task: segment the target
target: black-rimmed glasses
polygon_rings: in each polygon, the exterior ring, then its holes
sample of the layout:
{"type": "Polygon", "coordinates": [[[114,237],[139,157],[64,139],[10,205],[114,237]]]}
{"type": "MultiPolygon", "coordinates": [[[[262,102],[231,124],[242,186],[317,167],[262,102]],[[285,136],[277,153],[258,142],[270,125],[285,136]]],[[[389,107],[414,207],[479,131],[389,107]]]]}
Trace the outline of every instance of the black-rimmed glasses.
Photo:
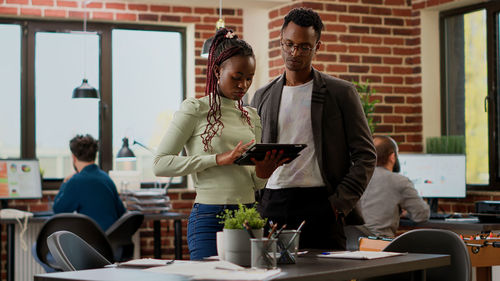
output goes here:
{"type": "Polygon", "coordinates": [[[312,48],[310,45],[306,44],[294,44],[290,42],[283,43],[285,42],[280,41],[281,46],[284,51],[290,53],[290,54],[297,50],[298,54],[305,55],[307,55],[311,53],[311,51],[315,49],[317,44],[317,42],[312,48]]]}

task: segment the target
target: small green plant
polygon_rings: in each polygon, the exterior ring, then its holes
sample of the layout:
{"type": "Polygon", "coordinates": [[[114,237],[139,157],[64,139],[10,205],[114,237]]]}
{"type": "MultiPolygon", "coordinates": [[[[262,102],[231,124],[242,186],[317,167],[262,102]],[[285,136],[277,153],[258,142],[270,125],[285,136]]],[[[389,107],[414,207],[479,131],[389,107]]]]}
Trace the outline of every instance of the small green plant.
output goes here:
{"type": "Polygon", "coordinates": [[[236,210],[230,210],[226,209],[223,214],[216,217],[222,219],[221,224],[224,224],[224,228],[229,229],[243,229],[243,224],[246,220],[251,229],[259,229],[263,228],[267,221],[267,219],[263,219],[257,211],[255,205],[252,207],[248,207],[242,204],[239,204],[239,208],[236,210]]]}
{"type": "Polygon", "coordinates": [[[372,95],[376,93],[375,89],[369,85],[370,81],[371,80],[367,80],[364,84],[360,82],[353,81],[360,96],[360,98],[366,118],[368,122],[369,127],[372,134],[375,132],[376,123],[373,118],[373,114],[375,110],[375,104],[381,101],[380,100],[372,98],[372,95]]]}

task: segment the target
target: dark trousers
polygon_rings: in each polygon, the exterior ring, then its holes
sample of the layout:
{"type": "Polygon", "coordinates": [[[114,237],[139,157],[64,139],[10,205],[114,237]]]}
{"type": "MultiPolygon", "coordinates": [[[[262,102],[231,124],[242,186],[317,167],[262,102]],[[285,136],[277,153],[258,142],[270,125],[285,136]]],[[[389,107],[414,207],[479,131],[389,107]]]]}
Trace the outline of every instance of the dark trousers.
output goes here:
{"type": "Polygon", "coordinates": [[[346,239],[343,228],[343,222],[341,217],[337,219],[331,207],[325,187],[315,187],[311,188],[287,188],[274,190],[272,189],[264,189],[258,205],[258,209],[262,216],[267,218],[274,223],[278,223],[278,228],[287,223],[286,229],[296,229],[304,219],[306,222],[301,231],[299,243],[299,248],[334,250],[345,250],[346,246],[346,239]]]}

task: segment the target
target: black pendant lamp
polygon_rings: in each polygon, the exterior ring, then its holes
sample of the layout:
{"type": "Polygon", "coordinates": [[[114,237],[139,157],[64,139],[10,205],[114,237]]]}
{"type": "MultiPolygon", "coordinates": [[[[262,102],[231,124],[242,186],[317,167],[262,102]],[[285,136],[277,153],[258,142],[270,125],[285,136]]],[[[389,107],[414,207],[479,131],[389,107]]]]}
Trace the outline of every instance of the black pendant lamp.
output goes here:
{"type": "MultiPolygon", "coordinates": [[[[201,57],[208,58],[209,54],[210,47],[213,41],[214,37],[215,36],[212,36],[205,41],[202,48],[201,57]]],[[[218,31],[220,29],[225,27],[225,23],[223,19],[222,18],[222,0],[220,0],[219,3],[219,19],[216,23],[216,31],[218,31]]]]}
{"type": "MultiPolygon", "coordinates": [[[[86,38],[84,38],[83,55],[84,73],[84,77],[81,85],[74,89],[73,92],[72,98],[92,98],[99,99],[100,97],[99,92],[93,87],[89,84],[88,85],[88,81],[86,77],[86,38]]],[[[84,37],[87,32],[87,12],[86,8],[87,2],[89,0],[84,0],[83,3],[84,14],[83,29],[83,35],[84,37]]]]}

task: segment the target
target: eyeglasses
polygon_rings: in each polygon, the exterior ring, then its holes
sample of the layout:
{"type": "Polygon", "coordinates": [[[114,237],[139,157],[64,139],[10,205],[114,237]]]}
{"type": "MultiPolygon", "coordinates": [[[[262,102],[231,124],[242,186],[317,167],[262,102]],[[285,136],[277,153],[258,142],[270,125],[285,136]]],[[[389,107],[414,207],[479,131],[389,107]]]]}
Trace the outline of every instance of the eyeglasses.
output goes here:
{"type": "Polygon", "coordinates": [[[307,44],[303,44],[297,45],[299,44],[294,44],[290,42],[285,43],[280,41],[282,48],[285,52],[292,53],[295,51],[302,55],[307,55],[311,53],[311,51],[315,49],[317,44],[317,43],[312,47],[311,47],[307,44]]]}

